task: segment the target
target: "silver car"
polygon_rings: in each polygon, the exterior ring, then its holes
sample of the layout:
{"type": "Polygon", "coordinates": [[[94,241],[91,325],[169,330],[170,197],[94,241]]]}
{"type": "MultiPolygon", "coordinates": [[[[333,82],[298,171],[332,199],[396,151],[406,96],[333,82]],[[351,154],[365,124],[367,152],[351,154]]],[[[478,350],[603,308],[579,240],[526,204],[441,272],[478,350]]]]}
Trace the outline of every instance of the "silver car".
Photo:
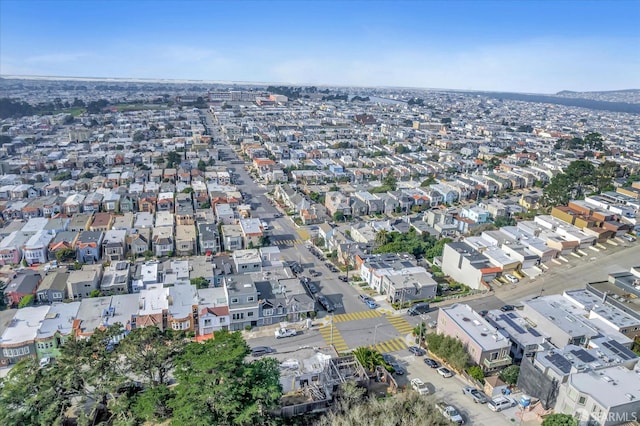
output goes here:
{"type": "Polygon", "coordinates": [[[489,400],[488,396],[486,395],[481,391],[471,386],[467,386],[463,388],[462,392],[473,399],[475,403],[484,404],[488,402],[489,400]]]}

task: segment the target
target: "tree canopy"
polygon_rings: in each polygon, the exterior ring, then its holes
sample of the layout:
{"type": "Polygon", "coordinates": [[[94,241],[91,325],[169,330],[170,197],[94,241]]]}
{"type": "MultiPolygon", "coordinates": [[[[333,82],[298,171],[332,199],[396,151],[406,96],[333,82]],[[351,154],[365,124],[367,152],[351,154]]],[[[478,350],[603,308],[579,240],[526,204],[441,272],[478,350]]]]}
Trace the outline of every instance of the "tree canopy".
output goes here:
{"type": "Polygon", "coordinates": [[[546,416],[542,423],[542,426],[577,426],[579,422],[572,415],[566,414],[555,413],[548,416],[546,416]]]}
{"type": "Polygon", "coordinates": [[[281,395],[278,361],[273,358],[265,358],[250,362],[244,361],[250,349],[239,333],[220,332],[205,343],[189,342],[184,333],[152,327],[134,329],[123,338],[123,328],[117,324],[102,330],[98,330],[88,339],[70,339],[65,342],[53,365],[39,369],[35,359],[27,359],[18,363],[0,383],[0,424],[52,425],[72,421],[82,424],[94,424],[133,425],[148,422],[156,424],[169,420],[176,424],[206,424],[249,425],[270,423],[269,410],[275,407],[281,395]],[[179,383],[173,388],[169,386],[171,376],[179,383]]]}
{"type": "Polygon", "coordinates": [[[622,173],[618,163],[611,161],[605,161],[596,168],[590,161],[584,160],[576,160],[569,164],[567,168],[552,178],[550,183],[544,188],[542,201],[545,206],[566,205],[571,199],[580,199],[591,193],[598,193],[612,189],[612,179],[622,173]]]}

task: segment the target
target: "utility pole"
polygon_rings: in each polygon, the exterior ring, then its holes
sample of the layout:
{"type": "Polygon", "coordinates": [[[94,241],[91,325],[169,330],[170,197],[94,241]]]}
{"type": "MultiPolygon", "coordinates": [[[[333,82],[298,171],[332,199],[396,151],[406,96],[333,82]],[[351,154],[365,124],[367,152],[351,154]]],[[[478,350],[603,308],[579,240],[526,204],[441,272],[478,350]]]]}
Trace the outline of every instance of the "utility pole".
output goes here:
{"type": "Polygon", "coordinates": [[[331,330],[330,344],[333,345],[333,323],[334,317],[332,312],[330,320],[331,330]]]}

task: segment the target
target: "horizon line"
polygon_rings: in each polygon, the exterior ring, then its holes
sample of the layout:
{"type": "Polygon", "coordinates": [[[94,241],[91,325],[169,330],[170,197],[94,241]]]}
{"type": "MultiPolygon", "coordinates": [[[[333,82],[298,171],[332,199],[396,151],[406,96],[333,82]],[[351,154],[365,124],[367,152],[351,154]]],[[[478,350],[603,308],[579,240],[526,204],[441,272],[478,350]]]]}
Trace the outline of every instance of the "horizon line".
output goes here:
{"type": "Polygon", "coordinates": [[[408,86],[366,86],[335,84],[316,84],[281,82],[239,81],[233,80],[213,80],[191,79],[161,78],[125,77],[105,77],[71,76],[29,75],[0,74],[0,79],[48,80],[71,81],[112,81],[156,83],[196,83],[214,85],[239,85],[264,86],[278,85],[294,87],[327,87],[371,89],[403,89],[433,91],[438,91],[472,93],[502,93],[525,94],[555,96],[562,92],[585,93],[606,93],[630,91],[640,91],[640,88],[633,88],[606,90],[577,91],[566,89],[554,93],[536,92],[503,91],[476,89],[463,89],[435,88],[408,86]]]}

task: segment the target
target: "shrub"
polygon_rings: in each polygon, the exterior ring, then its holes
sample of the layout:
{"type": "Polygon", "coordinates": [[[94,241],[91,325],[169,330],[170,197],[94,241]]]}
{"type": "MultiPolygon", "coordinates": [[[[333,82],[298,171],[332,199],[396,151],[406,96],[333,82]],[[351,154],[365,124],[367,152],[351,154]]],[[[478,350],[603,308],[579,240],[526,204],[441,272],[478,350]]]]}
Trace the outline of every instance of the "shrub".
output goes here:
{"type": "Polygon", "coordinates": [[[467,373],[473,378],[481,383],[484,383],[484,377],[485,379],[484,373],[481,367],[476,365],[467,368],[467,373]]]}

